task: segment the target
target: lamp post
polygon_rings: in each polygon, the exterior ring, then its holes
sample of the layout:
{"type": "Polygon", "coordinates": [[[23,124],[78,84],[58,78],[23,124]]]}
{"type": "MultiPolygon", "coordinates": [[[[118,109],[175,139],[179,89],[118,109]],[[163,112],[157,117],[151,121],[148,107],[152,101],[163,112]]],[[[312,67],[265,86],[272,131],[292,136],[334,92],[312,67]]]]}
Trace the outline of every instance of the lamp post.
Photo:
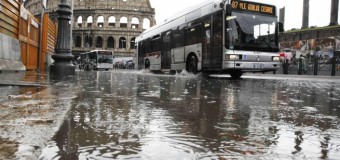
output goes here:
{"type": "Polygon", "coordinates": [[[70,38],[71,34],[70,22],[72,13],[71,8],[67,3],[67,0],[61,0],[61,4],[59,4],[59,9],[57,10],[58,16],[58,32],[57,43],[55,49],[55,54],[52,55],[52,58],[54,61],[50,68],[50,72],[53,76],[57,77],[61,77],[75,74],[75,67],[71,61],[75,58],[74,57],[71,53],[70,38]]]}

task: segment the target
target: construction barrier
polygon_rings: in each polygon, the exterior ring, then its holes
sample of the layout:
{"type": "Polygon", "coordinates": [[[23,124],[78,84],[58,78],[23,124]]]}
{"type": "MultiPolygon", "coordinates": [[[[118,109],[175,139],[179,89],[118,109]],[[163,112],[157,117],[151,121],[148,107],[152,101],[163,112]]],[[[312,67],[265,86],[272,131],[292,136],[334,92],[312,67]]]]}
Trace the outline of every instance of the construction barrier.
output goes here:
{"type": "Polygon", "coordinates": [[[19,38],[21,50],[21,55],[22,61],[26,67],[27,70],[34,70],[38,69],[38,59],[39,53],[38,55],[39,47],[39,37],[40,29],[39,27],[40,21],[32,15],[29,11],[22,7],[21,8],[20,23],[20,27],[19,38]]]}
{"type": "Polygon", "coordinates": [[[0,37],[1,41],[0,50],[0,70],[35,70],[40,69],[41,71],[46,70],[46,65],[50,56],[54,53],[54,47],[56,43],[57,33],[57,25],[49,19],[48,14],[44,14],[44,18],[42,22],[42,31],[39,25],[41,25],[40,20],[36,18],[27,10],[22,6],[22,0],[0,0],[0,17],[1,21],[0,26],[0,37]],[[43,35],[40,38],[40,33],[43,35]]]}
{"type": "Polygon", "coordinates": [[[18,38],[19,34],[20,22],[19,24],[20,18],[20,6],[22,1],[20,0],[1,0],[0,3],[0,72],[3,71],[9,70],[10,71],[20,71],[25,70],[25,67],[21,61],[21,57],[20,46],[18,38]]]}

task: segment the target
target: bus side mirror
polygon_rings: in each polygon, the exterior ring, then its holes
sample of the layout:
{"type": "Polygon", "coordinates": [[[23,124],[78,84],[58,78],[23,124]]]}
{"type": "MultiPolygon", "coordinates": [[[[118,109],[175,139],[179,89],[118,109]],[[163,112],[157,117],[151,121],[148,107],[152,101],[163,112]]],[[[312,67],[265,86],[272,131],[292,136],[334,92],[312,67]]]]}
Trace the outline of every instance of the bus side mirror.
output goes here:
{"type": "Polygon", "coordinates": [[[225,11],[226,9],[226,14],[227,16],[231,15],[232,11],[232,7],[229,3],[228,5],[227,3],[226,7],[225,11]]]}
{"type": "Polygon", "coordinates": [[[284,31],[284,23],[282,22],[278,22],[279,33],[283,33],[284,31]]]}

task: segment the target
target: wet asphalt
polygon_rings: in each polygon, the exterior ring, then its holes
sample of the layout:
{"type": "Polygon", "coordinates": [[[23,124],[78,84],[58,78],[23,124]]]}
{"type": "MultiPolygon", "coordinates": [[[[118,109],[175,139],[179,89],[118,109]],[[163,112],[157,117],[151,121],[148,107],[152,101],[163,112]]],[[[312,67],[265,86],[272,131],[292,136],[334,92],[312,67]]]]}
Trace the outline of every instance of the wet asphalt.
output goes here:
{"type": "Polygon", "coordinates": [[[62,80],[51,80],[48,74],[28,74],[1,75],[0,96],[1,117],[0,124],[0,159],[92,159],[278,159],[337,159],[340,155],[340,131],[339,127],[340,105],[340,88],[339,77],[266,75],[248,74],[241,79],[235,81],[227,76],[215,76],[208,78],[185,73],[173,75],[154,74],[144,71],[135,71],[114,70],[110,71],[77,71],[76,75],[62,80]]]}

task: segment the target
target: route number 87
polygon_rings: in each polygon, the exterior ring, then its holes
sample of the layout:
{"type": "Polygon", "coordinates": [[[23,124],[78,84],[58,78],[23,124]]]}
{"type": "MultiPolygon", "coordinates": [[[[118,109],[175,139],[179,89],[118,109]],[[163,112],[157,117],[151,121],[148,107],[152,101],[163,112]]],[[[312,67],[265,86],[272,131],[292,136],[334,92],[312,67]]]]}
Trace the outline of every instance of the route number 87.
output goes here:
{"type": "Polygon", "coordinates": [[[234,1],[232,1],[232,8],[238,8],[238,2],[234,1]]]}

